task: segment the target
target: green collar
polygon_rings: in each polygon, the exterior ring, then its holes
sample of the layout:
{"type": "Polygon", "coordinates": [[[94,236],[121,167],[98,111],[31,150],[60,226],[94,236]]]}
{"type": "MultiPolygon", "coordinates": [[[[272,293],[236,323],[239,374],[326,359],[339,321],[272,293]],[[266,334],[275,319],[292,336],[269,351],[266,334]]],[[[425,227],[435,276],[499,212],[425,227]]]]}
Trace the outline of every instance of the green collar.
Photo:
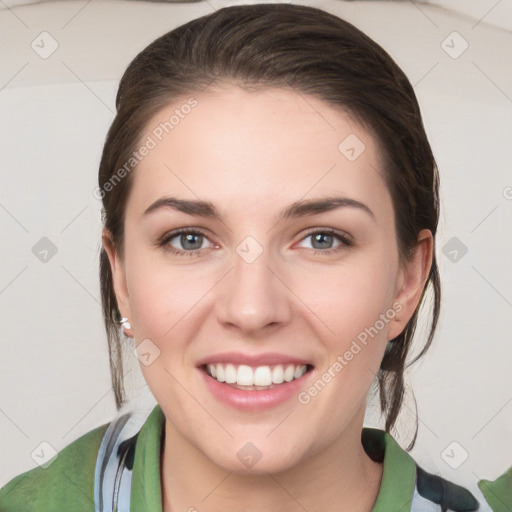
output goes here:
{"type": "Polygon", "coordinates": [[[159,405],[156,405],[148,417],[141,429],[137,438],[132,476],[132,482],[130,508],[130,512],[139,512],[145,510],[150,510],[153,512],[162,512],[161,486],[160,479],[160,458],[161,444],[164,432],[165,422],[165,416],[159,405]]]}
{"type": "MultiPolygon", "coordinates": [[[[392,436],[382,430],[363,426],[361,437],[363,446],[367,454],[374,460],[384,463],[381,486],[374,506],[371,512],[389,512],[389,510],[410,510],[415,483],[416,473],[414,460],[407,452],[402,449],[392,436]]],[[[165,417],[159,405],[156,405],[145,422],[137,438],[132,479],[131,503],[130,510],[136,512],[143,510],[150,510],[154,512],[162,512],[160,474],[160,457],[162,437],[164,432],[165,417]]]]}

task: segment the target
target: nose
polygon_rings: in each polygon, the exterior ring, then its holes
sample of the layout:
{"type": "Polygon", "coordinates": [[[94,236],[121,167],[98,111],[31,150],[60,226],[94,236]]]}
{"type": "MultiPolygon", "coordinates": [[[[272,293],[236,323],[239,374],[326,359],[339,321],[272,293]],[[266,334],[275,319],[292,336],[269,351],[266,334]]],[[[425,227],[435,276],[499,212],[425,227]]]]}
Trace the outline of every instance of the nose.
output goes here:
{"type": "Polygon", "coordinates": [[[222,281],[218,290],[215,306],[218,320],[226,327],[233,329],[237,329],[242,333],[255,336],[260,330],[267,334],[269,329],[285,324],[291,319],[291,292],[287,286],[285,276],[280,274],[278,265],[273,265],[268,251],[264,250],[253,262],[236,252],[233,256],[233,268],[222,281]]]}

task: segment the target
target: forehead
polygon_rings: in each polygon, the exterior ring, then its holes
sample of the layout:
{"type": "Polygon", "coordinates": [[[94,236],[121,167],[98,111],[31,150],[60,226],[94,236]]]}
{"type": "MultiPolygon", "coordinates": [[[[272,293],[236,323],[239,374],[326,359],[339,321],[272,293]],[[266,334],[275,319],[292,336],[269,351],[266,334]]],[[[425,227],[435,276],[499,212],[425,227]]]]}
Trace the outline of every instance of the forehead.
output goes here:
{"type": "Polygon", "coordinates": [[[154,200],[166,194],[188,198],[208,199],[225,209],[243,209],[273,197],[276,209],[308,195],[317,197],[338,193],[372,203],[377,211],[390,207],[390,199],[384,183],[376,140],[344,111],[317,98],[286,89],[268,88],[251,92],[234,85],[187,96],[174,101],[155,115],[141,136],[140,143],[152,146],[136,168],[128,209],[139,214],[154,200]]]}

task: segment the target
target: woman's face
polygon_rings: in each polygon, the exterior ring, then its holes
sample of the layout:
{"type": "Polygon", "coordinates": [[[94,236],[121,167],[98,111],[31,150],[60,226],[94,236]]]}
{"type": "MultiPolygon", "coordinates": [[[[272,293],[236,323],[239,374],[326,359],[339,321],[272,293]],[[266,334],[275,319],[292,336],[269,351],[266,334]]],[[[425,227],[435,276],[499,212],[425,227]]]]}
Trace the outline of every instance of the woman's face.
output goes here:
{"type": "Polygon", "coordinates": [[[250,93],[233,85],[176,102],[157,114],[140,140],[148,148],[133,175],[134,181],[126,208],[124,262],[109,250],[120,312],[130,320],[144,377],[167,418],[168,426],[214,463],[234,471],[279,471],[290,467],[353,435],[359,440],[368,391],[379,368],[387,341],[400,333],[414,310],[422,288],[419,284],[420,264],[411,269],[399,265],[392,200],[384,182],[375,139],[345,114],[318,99],[275,87],[250,93]],[[204,364],[215,363],[216,377],[250,379],[256,375],[259,384],[301,374],[301,362],[308,370],[301,378],[275,385],[272,390],[241,390],[207,375],[204,364]],[[183,211],[173,206],[150,207],[164,198],[212,204],[218,219],[204,206],[183,211]],[[335,208],[305,207],[328,198],[343,198],[335,208]],[[185,229],[192,233],[173,234],[176,229],[185,229]],[[280,215],[295,205],[289,216],[280,215]]]}

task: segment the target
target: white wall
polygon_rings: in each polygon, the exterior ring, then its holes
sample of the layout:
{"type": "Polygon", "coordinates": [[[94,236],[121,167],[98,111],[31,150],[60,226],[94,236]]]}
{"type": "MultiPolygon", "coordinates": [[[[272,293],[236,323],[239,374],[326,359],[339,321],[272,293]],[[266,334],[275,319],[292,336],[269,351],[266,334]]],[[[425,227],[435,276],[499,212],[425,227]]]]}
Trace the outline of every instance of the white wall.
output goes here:
{"type": "MultiPolygon", "coordinates": [[[[0,221],[3,245],[0,273],[0,309],[2,333],[0,367],[0,484],[35,465],[30,454],[44,440],[59,450],[90,429],[110,421],[116,413],[110,388],[106,340],[102,325],[97,271],[100,242],[100,203],[92,196],[103,139],[113,116],[116,84],[127,64],[147,43],[175,26],[227,3],[211,0],[207,3],[171,4],[116,1],[90,2],[57,2],[0,10],[0,156],[1,160],[0,221]],[[44,264],[31,251],[42,237],[48,237],[58,250],[54,257],[44,264]],[[45,49],[51,48],[50,36],[39,36],[45,30],[60,46],[45,60],[30,47],[45,37],[45,49]]],[[[511,1],[503,1],[491,11],[495,1],[472,2],[471,12],[462,15],[440,7],[411,3],[329,1],[297,2],[322,7],[356,24],[389,51],[415,86],[441,175],[442,215],[437,252],[444,286],[443,311],[435,342],[426,358],[412,369],[407,381],[414,389],[419,415],[419,436],[412,454],[422,467],[475,490],[475,477],[494,479],[512,463],[512,349],[510,330],[512,307],[512,171],[512,105],[512,33],[487,23],[487,18],[511,19],[511,1]],[[454,470],[440,454],[455,440],[468,454],[468,459],[454,470]],[[443,254],[443,248],[454,236],[467,247],[467,253],[455,263],[443,254]],[[470,46],[457,58],[452,58],[441,45],[454,55],[466,43],[470,46]]],[[[152,405],[134,358],[127,380],[136,404],[152,405]]],[[[412,436],[414,402],[408,397],[395,438],[405,447],[412,436]]],[[[366,424],[382,426],[374,408],[370,404],[366,424]]]]}

